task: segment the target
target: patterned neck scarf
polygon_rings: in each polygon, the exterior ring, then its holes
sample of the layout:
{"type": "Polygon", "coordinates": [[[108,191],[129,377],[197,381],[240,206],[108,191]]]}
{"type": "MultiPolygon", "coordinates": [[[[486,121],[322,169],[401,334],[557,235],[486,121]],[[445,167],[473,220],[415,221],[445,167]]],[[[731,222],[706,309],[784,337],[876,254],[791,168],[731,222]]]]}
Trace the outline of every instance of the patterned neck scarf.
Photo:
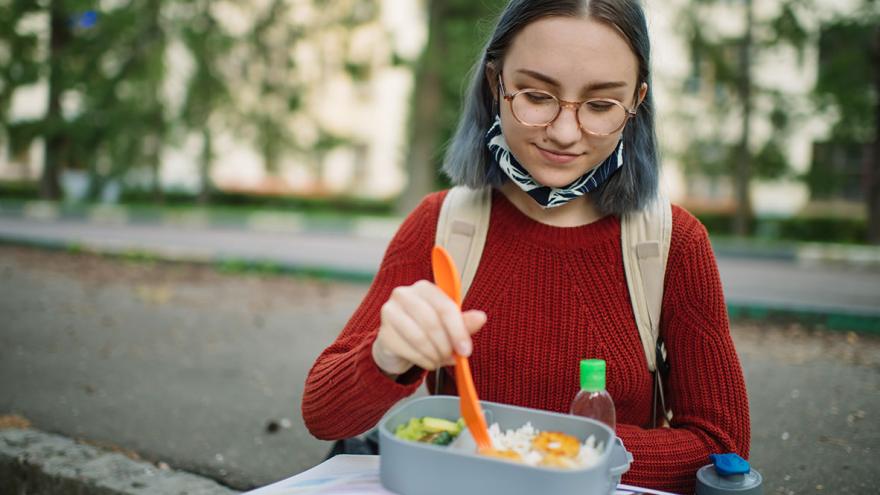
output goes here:
{"type": "Polygon", "coordinates": [[[567,186],[560,188],[544,186],[536,182],[525,168],[519,163],[511,152],[504,138],[501,127],[500,116],[496,115],[495,121],[486,134],[485,141],[493,160],[510,179],[545,209],[558,207],[576,198],[595,190],[612,175],[623,166],[623,140],[621,139],[616,148],[607,159],[567,186]]]}

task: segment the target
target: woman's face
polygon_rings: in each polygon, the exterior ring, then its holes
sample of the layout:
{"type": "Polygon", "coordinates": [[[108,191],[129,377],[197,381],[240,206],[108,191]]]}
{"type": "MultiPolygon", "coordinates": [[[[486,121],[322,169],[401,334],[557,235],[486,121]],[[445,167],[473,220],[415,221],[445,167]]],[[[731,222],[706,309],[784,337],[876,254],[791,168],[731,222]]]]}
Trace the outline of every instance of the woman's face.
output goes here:
{"type": "MultiPolygon", "coordinates": [[[[561,100],[578,101],[594,98],[610,98],[620,101],[627,109],[635,106],[638,63],[626,40],[615,28],[591,18],[547,17],[529,24],[516,36],[506,54],[501,72],[507,95],[523,89],[539,89],[549,92],[561,100]]],[[[513,116],[509,103],[499,96],[502,129],[509,147],[518,160],[538,183],[553,187],[565,187],[605,160],[616,147],[623,128],[609,136],[596,136],[585,133],[579,126],[574,107],[564,107],[556,119],[548,127],[530,127],[522,124],[513,116]]],[[[641,84],[638,99],[639,103],[647,91],[647,85],[641,84]]],[[[500,92],[497,71],[491,84],[500,92]]]]}

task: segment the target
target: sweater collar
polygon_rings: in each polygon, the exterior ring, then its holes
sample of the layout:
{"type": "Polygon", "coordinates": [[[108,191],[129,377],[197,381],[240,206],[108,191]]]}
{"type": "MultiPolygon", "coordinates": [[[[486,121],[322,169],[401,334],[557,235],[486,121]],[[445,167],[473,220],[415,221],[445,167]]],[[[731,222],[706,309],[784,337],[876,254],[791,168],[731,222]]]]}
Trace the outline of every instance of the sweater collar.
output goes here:
{"type": "Polygon", "coordinates": [[[580,249],[618,239],[620,235],[620,221],[615,215],[608,215],[591,223],[573,227],[560,227],[542,223],[531,218],[517,208],[500,190],[494,189],[492,193],[493,223],[497,220],[497,225],[502,231],[515,233],[516,237],[536,245],[550,249],[568,249],[575,248],[580,249]]]}

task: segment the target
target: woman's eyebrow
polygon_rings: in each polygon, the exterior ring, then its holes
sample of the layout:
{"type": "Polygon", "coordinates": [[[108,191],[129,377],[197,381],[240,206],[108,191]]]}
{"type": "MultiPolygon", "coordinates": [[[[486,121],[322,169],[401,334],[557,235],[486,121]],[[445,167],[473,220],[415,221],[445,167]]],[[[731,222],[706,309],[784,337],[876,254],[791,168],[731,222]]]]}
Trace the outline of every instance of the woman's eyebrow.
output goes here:
{"type": "MultiPolygon", "coordinates": [[[[594,82],[587,85],[582,89],[586,92],[607,89],[612,89],[626,87],[626,82],[622,81],[607,81],[603,82],[594,82]]],[[[520,69],[515,72],[524,74],[536,79],[544,82],[556,88],[561,87],[560,83],[551,77],[542,73],[528,69],[520,69]]]]}

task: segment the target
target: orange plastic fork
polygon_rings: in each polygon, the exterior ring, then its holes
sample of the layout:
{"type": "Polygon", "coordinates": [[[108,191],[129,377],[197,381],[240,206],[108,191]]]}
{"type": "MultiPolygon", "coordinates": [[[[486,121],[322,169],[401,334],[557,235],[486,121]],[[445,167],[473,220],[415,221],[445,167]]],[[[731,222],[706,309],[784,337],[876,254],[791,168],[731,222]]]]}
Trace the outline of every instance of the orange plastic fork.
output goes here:
{"type": "MultiPolygon", "coordinates": [[[[454,352],[455,366],[455,380],[460,399],[460,412],[478,447],[478,451],[485,451],[493,449],[484,415],[481,409],[467,358],[454,352]]],[[[432,251],[432,266],[435,283],[461,308],[461,284],[459,275],[453,260],[447,251],[442,246],[436,245],[432,251]]]]}

